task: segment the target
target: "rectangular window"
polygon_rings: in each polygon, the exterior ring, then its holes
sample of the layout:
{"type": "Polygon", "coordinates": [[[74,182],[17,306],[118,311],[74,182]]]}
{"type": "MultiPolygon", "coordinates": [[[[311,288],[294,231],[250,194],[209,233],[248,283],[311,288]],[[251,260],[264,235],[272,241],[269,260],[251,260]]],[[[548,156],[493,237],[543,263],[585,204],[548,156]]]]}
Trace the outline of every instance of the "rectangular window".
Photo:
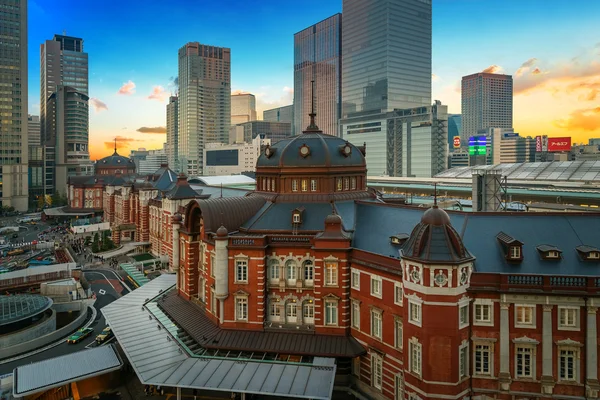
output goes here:
{"type": "Polygon", "coordinates": [[[342,191],[342,178],[337,178],[336,181],[336,191],[342,191]]]}
{"type": "Polygon", "coordinates": [[[475,318],[475,322],[486,323],[491,323],[491,304],[475,304],[474,306],[475,318]]]}
{"type": "Polygon", "coordinates": [[[352,288],[356,290],[360,290],[360,271],[352,270],[351,275],[351,284],[352,288]]]}
{"type": "Polygon", "coordinates": [[[578,308],[567,308],[559,307],[559,328],[577,328],[577,318],[578,308]]]}
{"type": "Polygon", "coordinates": [[[211,311],[213,315],[216,315],[217,309],[217,300],[215,296],[215,294],[213,290],[211,290],[211,311]]]}
{"type": "Polygon", "coordinates": [[[236,300],[236,312],[235,319],[239,321],[246,321],[248,320],[248,316],[247,312],[248,308],[248,301],[246,297],[237,297],[236,300]]]}
{"type": "Polygon", "coordinates": [[[317,180],[315,179],[311,179],[311,191],[317,191],[317,180]]]}
{"type": "Polygon", "coordinates": [[[352,177],[351,180],[351,189],[354,190],[355,190],[357,186],[356,185],[356,177],[352,177]]]}
{"type": "Polygon", "coordinates": [[[381,298],[382,294],[382,281],[380,277],[375,276],[371,276],[371,295],[375,297],[381,298]]]}
{"type": "Polygon", "coordinates": [[[402,349],[403,345],[403,325],[401,320],[397,319],[395,320],[394,345],[397,349],[402,349]]]}
{"type": "Polygon", "coordinates": [[[344,179],[343,177],[343,183],[344,187],[342,188],[346,191],[349,190],[349,178],[345,177],[344,179]]]}
{"type": "Polygon", "coordinates": [[[519,378],[533,378],[533,373],[532,369],[533,363],[532,359],[533,353],[533,349],[530,347],[526,347],[518,346],[516,349],[516,376],[519,378]]]}
{"type": "Polygon", "coordinates": [[[394,303],[397,305],[402,305],[403,303],[403,290],[399,283],[395,283],[395,285],[394,290],[395,288],[394,297],[394,303]]]}
{"type": "Polygon", "coordinates": [[[352,310],[351,319],[352,327],[356,329],[360,330],[360,306],[359,302],[355,301],[352,304],[352,310]]]}
{"type": "Polygon", "coordinates": [[[382,338],[382,314],[380,311],[376,310],[371,310],[371,336],[380,339],[382,338]]]}
{"type": "Polygon", "coordinates": [[[215,264],[215,255],[211,254],[210,257],[210,276],[214,278],[215,277],[214,272],[216,267],[215,264]]]}
{"type": "Polygon", "coordinates": [[[383,360],[379,355],[373,354],[371,358],[372,370],[372,386],[377,389],[382,390],[383,365],[383,360]]]}
{"type": "Polygon", "coordinates": [[[269,309],[270,307],[270,316],[273,317],[279,318],[281,314],[279,304],[278,302],[272,301],[270,304],[269,309]]]}
{"type": "Polygon", "coordinates": [[[302,192],[304,192],[308,191],[308,181],[305,179],[304,178],[301,182],[301,188],[302,192]]]}
{"type": "Polygon", "coordinates": [[[294,192],[298,191],[298,183],[296,179],[295,179],[293,180],[292,181],[292,191],[294,192]]]}
{"type": "Polygon", "coordinates": [[[559,380],[565,380],[576,381],[576,359],[577,359],[575,350],[560,350],[559,371],[559,380]]]}
{"type": "Polygon", "coordinates": [[[475,346],[475,352],[474,357],[475,361],[474,372],[477,375],[491,375],[490,363],[491,359],[491,349],[490,345],[479,344],[475,346]]]}
{"type": "Polygon", "coordinates": [[[246,260],[236,260],[236,283],[242,283],[247,282],[248,274],[247,276],[248,270],[248,261],[246,260]]]}
{"type": "Polygon", "coordinates": [[[510,258],[514,259],[518,259],[521,258],[521,248],[518,246],[511,246],[510,249],[510,258]]]}
{"type": "Polygon", "coordinates": [[[464,305],[459,307],[459,328],[461,328],[469,324],[469,314],[468,305],[464,305]]]}
{"type": "Polygon", "coordinates": [[[459,348],[459,378],[463,378],[468,376],[468,345],[465,345],[459,348]]]}
{"type": "Polygon", "coordinates": [[[534,307],[526,305],[515,305],[515,326],[524,326],[528,327],[534,325],[534,307]]]}
{"type": "Polygon", "coordinates": [[[337,284],[337,266],[338,266],[336,262],[326,262],[325,265],[325,285],[328,286],[336,286],[337,284]]]}
{"type": "Polygon", "coordinates": [[[294,213],[293,216],[293,223],[298,224],[301,222],[300,214],[298,213],[294,213]]]}
{"type": "Polygon", "coordinates": [[[326,309],[325,322],[326,325],[337,325],[338,318],[337,311],[337,303],[332,301],[326,301],[325,306],[326,309]]]}
{"type": "Polygon", "coordinates": [[[421,305],[413,302],[410,302],[409,317],[411,322],[420,326],[421,322],[421,305]]]}
{"type": "Polygon", "coordinates": [[[421,344],[414,341],[410,341],[409,345],[410,365],[410,371],[417,375],[421,376],[421,344]]]}

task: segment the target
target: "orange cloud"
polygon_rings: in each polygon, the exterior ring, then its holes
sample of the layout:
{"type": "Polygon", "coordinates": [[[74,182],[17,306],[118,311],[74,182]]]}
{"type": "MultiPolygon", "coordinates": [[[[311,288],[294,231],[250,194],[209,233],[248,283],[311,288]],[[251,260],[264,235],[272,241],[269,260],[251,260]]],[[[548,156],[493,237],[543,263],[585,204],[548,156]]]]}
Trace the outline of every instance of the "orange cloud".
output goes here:
{"type": "Polygon", "coordinates": [[[568,118],[554,121],[554,125],[562,129],[566,129],[572,131],[576,130],[593,131],[600,129],[600,107],[596,107],[589,109],[581,109],[571,112],[568,118]]]}
{"type": "Polygon", "coordinates": [[[90,98],[90,100],[89,101],[93,108],[96,113],[100,112],[104,110],[108,110],[108,109],[107,105],[103,102],[96,98],[90,98]]]}
{"type": "Polygon", "coordinates": [[[537,67],[530,73],[533,75],[537,75],[542,74],[542,71],[538,68],[537,67]]]}
{"type": "Polygon", "coordinates": [[[486,73],[493,73],[491,74],[499,73],[502,71],[502,67],[501,67],[497,65],[490,65],[490,66],[486,68],[481,72],[486,73]]]}
{"type": "Polygon", "coordinates": [[[521,76],[527,72],[537,61],[537,59],[535,58],[530,58],[520,66],[517,70],[515,74],[517,77],[521,76]]]}
{"type": "MultiPolygon", "coordinates": [[[[118,136],[116,138],[116,146],[117,150],[129,148],[133,142],[137,142],[142,140],[135,139],[118,136]]],[[[114,140],[109,142],[104,142],[104,144],[105,148],[111,150],[115,148],[115,142],[114,140]]]]}
{"type": "Polygon", "coordinates": [[[161,102],[166,100],[167,99],[169,95],[162,86],[158,85],[160,86],[154,86],[153,89],[152,93],[148,96],[148,99],[161,101],[161,102]]]}
{"type": "Polygon", "coordinates": [[[158,126],[160,127],[141,127],[137,129],[137,132],[144,133],[163,134],[167,132],[166,127],[162,127],[158,126]]]}
{"type": "Polygon", "coordinates": [[[135,89],[136,87],[135,83],[130,80],[128,82],[124,83],[118,91],[117,93],[119,94],[126,95],[131,95],[135,93],[135,89]]]}
{"type": "Polygon", "coordinates": [[[577,91],[588,91],[584,94],[579,96],[579,101],[593,101],[597,98],[600,93],[600,81],[590,81],[586,80],[586,81],[579,82],[570,84],[566,89],[567,93],[571,93],[577,91]]]}

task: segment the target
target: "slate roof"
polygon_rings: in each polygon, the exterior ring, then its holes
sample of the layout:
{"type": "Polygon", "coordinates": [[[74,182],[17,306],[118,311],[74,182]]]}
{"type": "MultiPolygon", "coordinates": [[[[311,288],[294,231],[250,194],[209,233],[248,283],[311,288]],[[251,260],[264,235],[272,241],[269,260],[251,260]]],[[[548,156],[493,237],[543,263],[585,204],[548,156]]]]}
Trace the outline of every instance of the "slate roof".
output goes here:
{"type": "MultiPolygon", "coordinates": [[[[475,258],[475,268],[477,272],[494,273],[510,273],[547,275],[600,276],[600,262],[583,260],[578,255],[577,246],[600,247],[600,213],[574,214],[505,212],[501,213],[465,213],[448,211],[452,225],[461,237],[466,248],[475,258]],[[496,237],[501,232],[522,243],[523,262],[517,264],[508,262],[501,244],[496,237]],[[558,260],[542,260],[536,247],[549,243],[554,244],[562,250],[562,258],[558,260]]],[[[356,227],[353,239],[353,247],[362,250],[386,256],[399,257],[398,247],[393,245],[389,239],[390,233],[411,230],[420,222],[421,216],[426,209],[396,205],[381,205],[374,203],[358,202],[356,208],[356,227]]]]}
{"type": "Polygon", "coordinates": [[[116,150],[112,155],[105,157],[101,159],[96,162],[96,167],[105,167],[109,166],[116,167],[122,167],[126,166],[132,168],[130,167],[135,167],[134,161],[127,157],[119,155],[116,150]]]}
{"type": "Polygon", "coordinates": [[[152,183],[155,188],[161,191],[166,191],[176,182],[177,178],[177,174],[173,171],[166,167],[162,167],[154,173],[152,178],[154,179],[152,183]]]}
{"type": "Polygon", "coordinates": [[[166,313],[197,342],[203,347],[209,349],[219,349],[235,351],[263,352],[330,357],[354,357],[365,353],[364,349],[352,336],[323,335],[307,333],[260,331],[226,330],[217,327],[198,306],[186,300],[174,293],[170,293],[158,302],[159,307],[166,313]]]}
{"type": "Polygon", "coordinates": [[[283,139],[271,145],[270,150],[274,152],[272,156],[268,158],[263,150],[257,161],[257,168],[264,167],[332,167],[355,166],[366,166],[365,158],[360,150],[355,146],[336,136],[316,132],[306,133],[306,132],[291,138],[283,139]],[[306,157],[300,157],[300,148],[305,145],[310,148],[310,154],[306,157]],[[351,151],[350,155],[346,157],[339,151],[347,144],[351,147],[351,151]]]}
{"type": "Polygon", "coordinates": [[[215,232],[223,224],[229,232],[237,231],[244,222],[248,220],[257,213],[265,203],[265,199],[260,196],[245,196],[243,197],[215,198],[196,200],[201,210],[205,231],[208,232],[215,232]]]}
{"type": "Polygon", "coordinates": [[[241,226],[241,230],[256,231],[292,231],[292,211],[301,207],[304,207],[302,218],[302,223],[298,227],[298,231],[322,231],[324,228],[324,221],[327,216],[332,213],[332,207],[330,203],[270,203],[269,207],[265,207],[261,208],[262,213],[247,220],[241,226]]]}

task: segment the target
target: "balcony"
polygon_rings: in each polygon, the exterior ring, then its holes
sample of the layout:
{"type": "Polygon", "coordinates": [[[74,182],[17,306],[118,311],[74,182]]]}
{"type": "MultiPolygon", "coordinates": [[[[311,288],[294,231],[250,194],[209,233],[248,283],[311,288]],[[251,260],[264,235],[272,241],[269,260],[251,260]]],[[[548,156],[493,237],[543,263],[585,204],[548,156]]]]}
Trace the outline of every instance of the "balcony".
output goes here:
{"type": "Polygon", "coordinates": [[[540,275],[514,274],[502,274],[476,273],[472,276],[469,291],[489,291],[512,292],[560,293],[598,293],[600,290],[600,278],[595,277],[540,275]]]}

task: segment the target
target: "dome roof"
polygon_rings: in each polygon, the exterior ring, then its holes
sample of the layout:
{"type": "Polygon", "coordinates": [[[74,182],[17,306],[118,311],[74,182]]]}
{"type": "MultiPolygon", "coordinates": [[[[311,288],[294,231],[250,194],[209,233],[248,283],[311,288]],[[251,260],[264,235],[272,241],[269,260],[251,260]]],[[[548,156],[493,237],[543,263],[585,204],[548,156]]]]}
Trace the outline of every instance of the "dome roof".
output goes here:
{"type": "Polygon", "coordinates": [[[296,136],[281,140],[266,148],[261,154],[257,162],[257,168],[266,167],[272,167],[276,168],[287,167],[344,167],[353,166],[366,167],[365,157],[360,149],[356,146],[342,139],[335,136],[324,134],[319,131],[308,131],[296,136]]]}
{"type": "Polygon", "coordinates": [[[98,160],[96,165],[99,167],[126,167],[135,168],[135,164],[133,160],[127,157],[119,155],[115,149],[115,152],[111,155],[98,160]]]}
{"type": "Polygon", "coordinates": [[[435,205],[424,213],[419,224],[413,230],[410,236],[402,248],[402,257],[414,259],[421,261],[437,263],[460,263],[469,261],[474,259],[472,255],[466,249],[459,234],[451,225],[450,218],[446,212],[435,205]]]}

